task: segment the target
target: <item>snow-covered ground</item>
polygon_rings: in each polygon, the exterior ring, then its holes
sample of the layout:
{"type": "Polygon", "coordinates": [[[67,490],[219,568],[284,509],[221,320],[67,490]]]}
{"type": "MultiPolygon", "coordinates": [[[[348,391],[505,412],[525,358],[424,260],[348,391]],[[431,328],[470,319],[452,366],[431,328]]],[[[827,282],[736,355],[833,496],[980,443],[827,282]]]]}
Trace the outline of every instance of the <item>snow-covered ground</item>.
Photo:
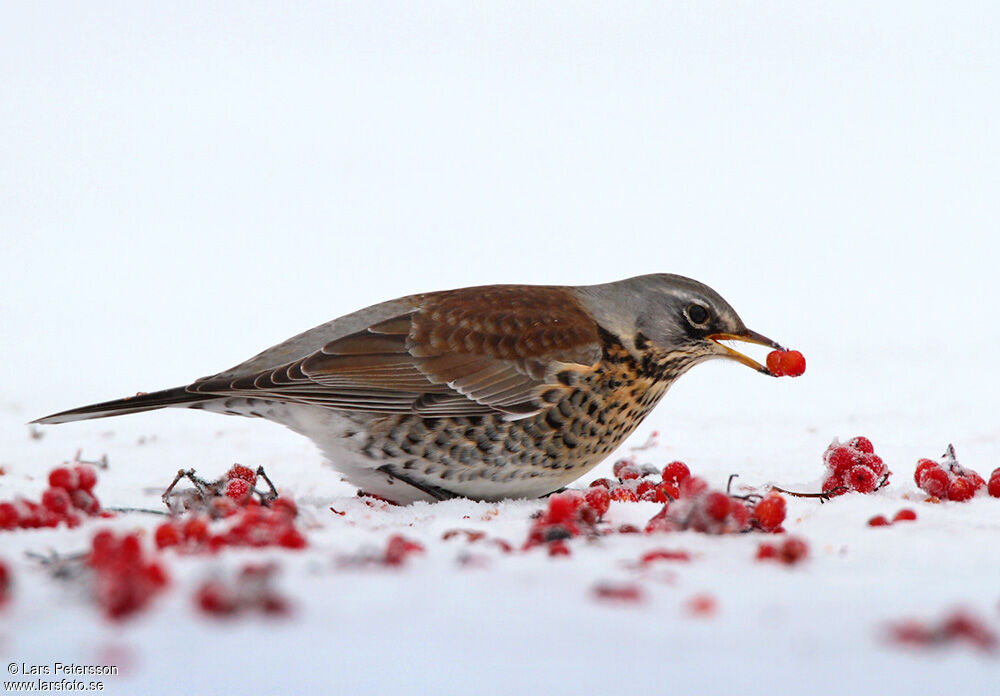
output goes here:
{"type": "MultiPolygon", "coordinates": [[[[885,642],[885,622],[908,617],[933,619],[963,605],[1000,632],[1000,500],[928,504],[911,480],[915,461],[954,444],[961,462],[985,475],[1000,465],[998,288],[1000,12],[993,3],[772,4],[688,3],[349,3],[81,4],[52,2],[0,7],[0,363],[5,367],[0,412],[0,499],[41,494],[48,471],[81,449],[85,458],[110,458],[96,490],[106,506],[157,507],[159,493],[181,466],[216,476],[235,462],[263,467],[301,506],[310,547],[304,551],[227,551],[210,559],[164,553],[172,587],[136,620],[110,624],[74,586],[51,579],[24,551],[80,551],[98,527],[151,530],[159,520],[139,513],[68,529],[0,533],[0,556],[14,572],[13,597],[0,612],[0,654],[8,664],[118,664],[123,673],[104,682],[108,693],[609,693],[993,693],[1000,661],[965,646],[914,652],[885,642]],[[233,364],[303,329],[373,302],[416,291],[495,282],[595,283],[657,270],[688,274],[719,289],[751,327],[805,353],[810,367],[802,379],[771,380],[735,364],[702,365],[680,380],[624,449],[660,431],[661,446],[635,455],[657,465],[680,457],[717,487],[733,472],[747,485],[818,486],[823,450],[832,438],[866,434],[895,473],[889,487],[873,495],[789,501],[788,531],[809,540],[810,560],[792,568],[753,561],[760,535],[617,535],[572,541],[568,559],[441,538],[448,529],[477,529],[520,546],[541,501],[372,507],[359,500],[306,440],[269,423],[172,410],[48,428],[34,440],[25,422],[59,409],[183,383],[233,364]],[[280,561],[279,589],[296,604],[289,618],[214,621],[194,611],[191,594],[205,574],[255,559],[280,561]],[[338,559],[383,545],[396,532],[426,546],[401,569],[345,567],[338,559]],[[637,606],[613,606],[592,598],[595,583],[639,582],[647,597],[637,606]],[[630,564],[651,548],[684,549],[694,560],[639,572],[630,564]],[[905,506],[917,510],[918,522],[872,530],[865,521],[905,506]],[[703,593],[719,602],[712,617],[693,617],[684,606],[703,593]]],[[[615,503],[610,522],[643,524],[658,508],[652,503],[615,503]]],[[[610,473],[611,459],[581,481],[610,473]]]]}

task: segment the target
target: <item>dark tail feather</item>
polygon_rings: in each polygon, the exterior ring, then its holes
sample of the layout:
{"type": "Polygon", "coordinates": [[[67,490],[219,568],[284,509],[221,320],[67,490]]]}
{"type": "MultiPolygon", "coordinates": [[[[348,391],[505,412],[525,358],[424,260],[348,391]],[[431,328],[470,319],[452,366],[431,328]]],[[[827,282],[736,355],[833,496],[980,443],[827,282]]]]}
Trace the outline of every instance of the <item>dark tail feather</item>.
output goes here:
{"type": "Polygon", "coordinates": [[[134,413],[158,409],[163,407],[191,405],[211,399],[209,395],[189,393],[184,386],[85,406],[53,414],[31,422],[39,424],[54,424],[134,413]]]}

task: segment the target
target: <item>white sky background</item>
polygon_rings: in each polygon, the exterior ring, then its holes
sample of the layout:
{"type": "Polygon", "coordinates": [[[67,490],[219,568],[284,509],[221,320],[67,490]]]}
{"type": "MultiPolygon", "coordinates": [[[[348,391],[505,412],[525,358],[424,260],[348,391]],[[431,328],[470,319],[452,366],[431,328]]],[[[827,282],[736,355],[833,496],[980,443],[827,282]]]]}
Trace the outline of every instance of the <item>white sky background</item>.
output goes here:
{"type": "Polygon", "coordinates": [[[716,410],[723,420],[789,414],[820,424],[856,415],[860,429],[937,452],[949,440],[997,435],[997,229],[1000,218],[1000,11],[995,3],[654,3],[97,3],[31,2],[0,6],[0,357],[4,366],[3,408],[21,422],[55,410],[178,384],[227,367],[301,330],[365,305],[412,292],[495,282],[588,284],[661,270],[692,276],[720,290],[750,326],[807,354],[810,379],[772,383],[736,365],[707,365],[684,378],[659,413],[716,410]]]}

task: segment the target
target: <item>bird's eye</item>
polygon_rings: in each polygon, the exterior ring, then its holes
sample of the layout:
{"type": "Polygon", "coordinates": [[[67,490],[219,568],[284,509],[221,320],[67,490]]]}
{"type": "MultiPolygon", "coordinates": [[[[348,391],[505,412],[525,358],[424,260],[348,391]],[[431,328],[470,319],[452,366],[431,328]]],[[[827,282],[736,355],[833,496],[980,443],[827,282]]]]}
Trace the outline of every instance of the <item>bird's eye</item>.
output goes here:
{"type": "Polygon", "coordinates": [[[690,304],[686,311],[688,318],[692,324],[701,326],[707,323],[709,319],[709,313],[707,309],[701,305],[697,304],[690,304]]]}

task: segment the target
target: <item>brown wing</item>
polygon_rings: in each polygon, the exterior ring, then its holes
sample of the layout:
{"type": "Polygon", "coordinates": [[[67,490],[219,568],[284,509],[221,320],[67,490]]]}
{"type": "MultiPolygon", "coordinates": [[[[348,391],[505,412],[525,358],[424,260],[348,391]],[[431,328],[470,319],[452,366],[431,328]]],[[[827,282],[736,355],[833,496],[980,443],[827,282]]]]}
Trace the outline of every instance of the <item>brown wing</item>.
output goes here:
{"type": "Polygon", "coordinates": [[[602,356],[596,324],[567,288],[526,286],[489,286],[426,294],[419,309],[372,325],[364,330],[336,339],[304,358],[265,372],[201,379],[187,388],[194,393],[250,396],[318,405],[331,408],[382,413],[415,413],[429,417],[480,415],[501,412],[515,418],[535,413],[542,407],[541,394],[567,388],[554,378],[558,370],[591,368],[602,356]]]}

